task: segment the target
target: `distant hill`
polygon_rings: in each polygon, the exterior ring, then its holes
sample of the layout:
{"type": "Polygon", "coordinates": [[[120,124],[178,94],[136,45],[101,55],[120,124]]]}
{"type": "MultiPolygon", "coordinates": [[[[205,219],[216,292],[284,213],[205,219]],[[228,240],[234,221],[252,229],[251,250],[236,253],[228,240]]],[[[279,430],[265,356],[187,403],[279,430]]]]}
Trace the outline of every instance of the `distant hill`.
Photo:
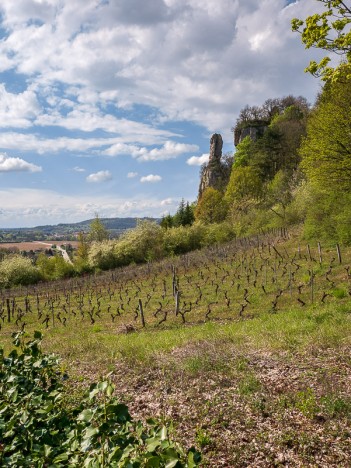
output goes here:
{"type": "MultiPolygon", "coordinates": [[[[48,225],[38,226],[31,228],[6,228],[0,229],[0,242],[7,242],[26,241],[48,239],[57,239],[72,240],[76,238],[76,234],[80,232],[88,232],[91,223],[94,219],[90,219],[75,223],[62,223],[55,225],[48,225]]],[[[124,231],[135,227],[139,219],[160,222],[160,219],[156,218],[135,218],[129,217],[127,218],[100,218],[101,221],[110,232],[111,237],[116,237],[124,231]]]]}

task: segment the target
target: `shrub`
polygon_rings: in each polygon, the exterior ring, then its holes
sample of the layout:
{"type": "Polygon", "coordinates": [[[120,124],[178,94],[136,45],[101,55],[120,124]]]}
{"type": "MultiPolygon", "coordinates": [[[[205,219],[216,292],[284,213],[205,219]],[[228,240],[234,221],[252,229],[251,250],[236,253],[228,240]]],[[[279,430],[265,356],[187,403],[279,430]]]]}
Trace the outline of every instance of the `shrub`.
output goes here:
{"type": "Polygon", "coordinates": [[[88,263],[90,267],[97,268],[105,270],[118,266],[118,262],[114,251],[116,242],[117,241],[108,240],[107,241],[95,242],[90,246],[88,256],[88,263]]]}
{"type": "Polygon", "coordinates": [[[169,229],[164,232],[163,241],[163,249],[167,255],[179,255],[190,251],[195,250],[201,247],[202,241],[206,227],[198,223],[191,226],[181,226],[169,229]]]}
{"type": "Polygon", "coordinates": [[[40,279],[40,274],[37,268],[33,265],[31,260],[29,258],[25,258],[20,255],[13,255],[4,258],[4,259],[0,264],[0,287],[8,287],[20,285],[26,285],[33,284],[37,283],[40,279]]]}
{"type": "Polygon", "coordinates": [[[48,280],[52,280],[72,277],[75,273],[74,266],[65,261],[65,259],[61,256],[57,255],[49,258],[45,254],[41,253],[38,257],[36,264],[43,279],[48,280]]]}
{"type": "Polygon", "coordinates": [[[117,240],[106,241],[93,243],[89,249],[88,260],[90,266],[94,268],[105,270],[119,266],[124,266],[133,263],[140,263],[156,259],[160,259],[164,256],[163,247],[163,230],[156,222],[147,221],[139,221],[135,229],[129,230],[125,233],[117,240]]]}

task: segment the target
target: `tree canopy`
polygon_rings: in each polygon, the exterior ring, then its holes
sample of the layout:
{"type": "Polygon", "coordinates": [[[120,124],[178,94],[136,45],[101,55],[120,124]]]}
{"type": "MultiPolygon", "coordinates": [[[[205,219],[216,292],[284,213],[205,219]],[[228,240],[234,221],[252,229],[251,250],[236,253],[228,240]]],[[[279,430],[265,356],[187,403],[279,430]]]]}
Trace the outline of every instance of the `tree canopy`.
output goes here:
{"type": "Polygon", "coordinates": [[[89,238],[90,241],[95,241],[100,242],[109,239],[109,233],[107,229],[96,213],[95,219],[90,223],[89,238]]]}
{"type": "Polygon", "coordinates": [[[299,151],[303,159],[302,166],[309,180],[320,187],[328,187],[333,186],[333,190],[351,190],[351,116],[350,112],[351,96],[351,78],[344,78],[342,82],[329,83],[325,87],[317,105],[310,117],[307,128],[307,135],[299,151]]]}
{"type": "Polygon", "coordinates": [[[348,1],[338,0],[316,0],[324,5],[325,11],[308,16],[305,20],[294,18],[292,21],[292,30],[300,33],[302,41],[307,49],[313,47],[317,48],[340,55],[343,60],[340,64],[335,67],[330,66],[330,57],[326,56],[318,63],[312,60],[305,71],[322,78],[323,81],[335,80],[339,79],[341,74],[344,74],[346,69],[349,75],[351,72],[351,32],[350,28],[351,20],[351,8],[348,1]]]}
{"type": "Polygon", "coordinates": [[[223,197],[223,194],[219,191],[211,187],[207,187],[203,193],[202,196],[198,202],[195,212],[195,219],[201,221],[206,224],[216,223],[220,222],[224,220],[227,213],[227,204],[223,197]]]}

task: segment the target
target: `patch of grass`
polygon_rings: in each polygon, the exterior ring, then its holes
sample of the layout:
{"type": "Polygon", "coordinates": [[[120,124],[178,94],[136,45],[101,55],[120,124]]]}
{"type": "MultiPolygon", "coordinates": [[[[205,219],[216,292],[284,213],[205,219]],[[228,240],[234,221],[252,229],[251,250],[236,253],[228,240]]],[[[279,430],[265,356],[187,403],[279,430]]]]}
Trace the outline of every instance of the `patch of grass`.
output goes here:
{"type": "Polygon", "coordinates": [[[347,291],[345,289],[341,288],[334,288],[332,292],[332,294],[335,298],[339,299],[343,299],[343,298],[347,297],[347,291]]]}
{"type": "Polygon", "coordinates": [[[213,356],[196,354],[183,360],[183,365],[185,370],[192,374],[195,374],[205,372],[224,372],[228,369],[228,365],[225,361],[218,358],[216,360],[213,356]]]}
{"type": "Polygon", "coordinates": [[[206,431],[201,428],[198,428],[196,432],[196,434],[195,439],[197,443],[202,449],[206,447],[211,445],[212,441],[211,437],[206,431]]]}
{"type": "Polygon", "coordinates": [[[328,416],[332,417],[345,416],[349,418],[351,417],[351,398],[344,397],[332,395],[326,395],[321,398],[321,405],[324,411],[328,416]]]}
{"type": "Polygon", "coordinates": [[[238,393],[242,396],[249,396],[260,391],[262,387],[261,383],[260,382],[256,377],[256,376],[251,373],[250,373],[246,375],[239,381],[238,388],[238,393]]]}
{"type": "Polygon", "coordinates": [[[237,359],[235,365],[236,363],[236,370],[240,372],[247,371],[248,369],[248,359],[242,356],[237,359]]]}
{"type": "Polygon", "coordinates": [[[296,394],[294,406],[305,416],[311,418],[315,417],[315,416],[320,410],[315,393],[313,391],[310,387],[305,390],[301,391],[296,394]]]}

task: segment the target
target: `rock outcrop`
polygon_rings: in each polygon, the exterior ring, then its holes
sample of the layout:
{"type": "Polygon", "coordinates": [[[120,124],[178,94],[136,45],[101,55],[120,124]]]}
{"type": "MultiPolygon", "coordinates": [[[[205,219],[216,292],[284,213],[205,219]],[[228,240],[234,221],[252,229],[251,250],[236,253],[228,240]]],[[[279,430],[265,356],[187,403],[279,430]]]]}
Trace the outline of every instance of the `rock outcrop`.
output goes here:
{"type": "Polygon", "coordinates": [[[221,189],[223,184],[223,168],[221,162],[223,142],[222,138],[220,134],[213,134],[210,141],[210,154],[208,163],[203,170],[200,182],[198,198],[199,200],[206,188],[211,187],[217,189],[221,189]]]}
{"type": "Polygon", "coordinates": [[[255,142],[258,138],[262,137],[265,131],[268,127],[267,125],[256,125],[254,126],[250,126],[239,128],[241,127],[236,127],[234,130],[234,145],[237,146],[245,137],[250,136],[250,138],[255,142]]]}

